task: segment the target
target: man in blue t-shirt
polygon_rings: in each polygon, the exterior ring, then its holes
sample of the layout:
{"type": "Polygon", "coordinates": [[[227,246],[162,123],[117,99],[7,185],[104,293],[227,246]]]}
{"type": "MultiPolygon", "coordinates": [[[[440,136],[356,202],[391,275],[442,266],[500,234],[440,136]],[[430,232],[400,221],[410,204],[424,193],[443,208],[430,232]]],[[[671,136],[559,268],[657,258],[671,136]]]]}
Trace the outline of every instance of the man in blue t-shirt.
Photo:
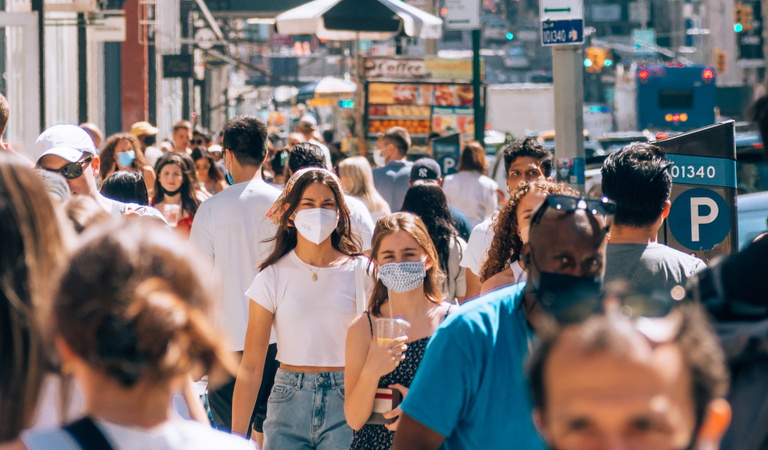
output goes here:
{"type": "Polygon", "coordinates": [[[584,200],[570,198],[570,208],[550,205],[550,196],[532,218],[528,243],[522,249],[521,256],[526,266],[529,283],[515,285],[492,291],[468,303],[444,322],[432,337],[409,393],[401,406],[403,414],[399,421],[393,449],[486,449],[509,448],[535,449],[544,447],[531,420],[531,403],[523,369],[525,359],[532,344],[534,329],[544,316],[544,305],[571,305],[574,301],[573,292],[587,292],[591,295],[598,295],[603,269],[607,230],[603,216],[587,212],[584,200]]]}

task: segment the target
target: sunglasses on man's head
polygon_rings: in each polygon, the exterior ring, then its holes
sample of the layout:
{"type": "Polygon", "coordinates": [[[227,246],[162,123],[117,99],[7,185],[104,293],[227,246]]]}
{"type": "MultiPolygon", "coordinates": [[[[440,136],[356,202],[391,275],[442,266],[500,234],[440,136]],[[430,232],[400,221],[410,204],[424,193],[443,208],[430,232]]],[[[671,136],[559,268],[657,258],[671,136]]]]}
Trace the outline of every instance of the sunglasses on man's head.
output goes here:
{"type": "Polygon", "coordinates": [[[539,208],[531,219],[531,225],[537,224],[541,219],[548,208],[565,212],[574,212],[578,210],[583,210],[592,215],[597,215],[610,216],[615,214],[616,210],[616,204],[605,196],[600,199],[587,199],[583,197],[575,197],[558,194],[549,194],[540,208],[539,208]]]}
{"type": "Polygon", "coordinates": [[[90,156],[84,159],[73,163],[69,163],[65,165],[58,169],[53,169],[45,168],[43,169],[49,172],[61,174],[64,178],[69,179],[75,179],[81,176],[84,170],[84,166],[92,161],[94,157],[90,156]]]}

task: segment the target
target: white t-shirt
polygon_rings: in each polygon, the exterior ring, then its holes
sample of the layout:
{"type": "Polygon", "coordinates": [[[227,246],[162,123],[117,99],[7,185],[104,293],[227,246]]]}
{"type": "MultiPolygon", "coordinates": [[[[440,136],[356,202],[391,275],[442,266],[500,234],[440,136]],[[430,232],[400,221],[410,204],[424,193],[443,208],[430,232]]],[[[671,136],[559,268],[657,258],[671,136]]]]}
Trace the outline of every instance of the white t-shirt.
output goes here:
{"type": "Polygon", "coordinates": [[[281,363],[299,366],[319,366],[340,367],[345,365],[345,341],[348,326],[358,313],[356,293],[356,268],[366,261],[364,257],[358,257],[341,266],[328,268],[319,268],[305,263],[296,255],[295,251],[291,251],[274,264],[268,267],[256,276],[246,294],[251,299],[274,314],[273,325],[276,334],[278,351],[277,358],[281,363]],[[317,274],[317,281],[312,281],[313,272],[317,274]]]}
{"type": "Polygon", "coordinates": [[[442,187],[449,205],[459,209],[467,215],[473,227],[492,216],[498,207],[498,198],[496,192],[498,188],[497,183],[488,177],[479,173],[471,171],[463,171],[445,177],[442,187]]]}
{"type": "Polygon", "coordinates": [[[465,252],[460,264],[472,271],[473,274],[480,276],[482,265],[495,234],[493,225],[495,219],[492,217],[483,221],[474,227],[470,235],[465,252]]]}
{"type": "MultiPolygon", "coordinates": [[[[132,450],[136,449],[149,450],[203,450],[216,449],[255,450],[256,444],[241,437],[216,430],[206,424],[178,419],[172,419],[164,424],[149,430],[140,428],[124,426],[100,420],[95,421],[96,425],[115,450],[132,450]]],[[[21,439],[29,450],[80,450],[81,448],[71,436],[71,435],[61,428],[49,429],[51,430],[28,431],[22,434],[21,439]]]]}
{"type": "Polygon", "coordinates": [[[281,192],[265,182],[258,176],[251,181],[235,184],[206,200],[200,205],[191,229],[190,240],[205,255],[209,257],[221,282],[221,295],[214,303],[215,322],[219,329],[228,331],[234,351],[243,351],[248,319],[249,299],[244,293],[258,272],[258,266],[269,254],[273,244],[262,242],[274,236],[278,227],[264,216],[281,192]]]}
{"type": "Polygon", "coordinates": [[[349,195],[345,195],[345,201],[350,211],[350,219],[352,230],[362,241],[362,246],[361,251],[366,251],[370,249],[374,228],[374,222],[368,209],[364,202],[356,198],[349,195]]]}

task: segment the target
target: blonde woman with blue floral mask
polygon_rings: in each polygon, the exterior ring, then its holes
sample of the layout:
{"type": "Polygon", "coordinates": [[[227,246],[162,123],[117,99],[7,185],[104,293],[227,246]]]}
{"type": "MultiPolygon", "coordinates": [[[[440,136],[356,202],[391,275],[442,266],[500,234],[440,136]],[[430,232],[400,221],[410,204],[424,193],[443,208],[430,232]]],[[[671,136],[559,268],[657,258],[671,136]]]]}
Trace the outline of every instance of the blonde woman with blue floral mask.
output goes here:
{"type": "Polygon", "coordinates": [[[378,279],[374,287],[366,311],[355,319],[348,331],[346,345],[346,365],[345,384],[347,396],[344,405],[345,415],[350,426],[356,430],[351,449],[390,449],[400,414],[397,402],[406,396],[430,337],[451,310],[451,304],[444,302],[441,287],[444,276],[440,270],[437,251],[421,219],[410,213],[398,212],[379,219],[373,235],[371,259],[378,279]],[[388,319],[397,318],[407,321],[407,333],[388,342],[379,335],[377,328],[388,319]]]}
{"type": "Polygon", "coordinates": [[[263,373],[265,358],[270,340],[270,331],[274,326],[280,364],[269,399],[264,429],[264,449],[347,449],[352,440],[352,429],[347,425],[344,415],[344,342],[348,326],[365,307],[365,289],[359,286],[364,283],[366,259],[359,255],[360,243],[351,233],[349,214],[339,182],[334,174],[324,169],[305,169],[295,173],[288,182],[283,193],[268,214],[278,225],[273,251],[260,266],[260,270],[246,294],[250,299],[248,325],[243,356],[239,369],[233,395],[232,431],[243,435],[247,433],[263,373]]]}

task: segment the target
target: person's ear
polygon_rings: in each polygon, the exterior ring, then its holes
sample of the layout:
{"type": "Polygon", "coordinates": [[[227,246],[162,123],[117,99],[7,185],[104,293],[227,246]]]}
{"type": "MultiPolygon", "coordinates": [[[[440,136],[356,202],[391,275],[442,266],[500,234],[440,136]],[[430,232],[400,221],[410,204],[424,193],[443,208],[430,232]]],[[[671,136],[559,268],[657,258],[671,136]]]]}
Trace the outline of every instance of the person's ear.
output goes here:
{"type": "Polygon", "coordinates": [[[99,156],[94,155],[90,165],[93,170],[94,177],[98,177],[100,170],[100,160],[99,156]]]}
{"type": "Polygon", "coordinates": [[[725,399],[720,398],[712,401],[708,404],[703,422],[697,434],[699,446],[703,448],[718,448],[720,440],[727,430],[732,418],[732,411],[729,403],[725,399]]]}
{"type": "Polygon", "coordinates": [[[428,256],[427,255],[424,263],[425,267],[425,270],[427,270],[427,271],[431,269],[433,265],[433,263],[430,257],[428,256]]]}
{"type": "Polygon", "coordinates": [[[540,436],[542,436],[545,441],[548,441],[547,436],[547,428],[544,413],[540,408],[535,408],[532,413],[532,417],[534,425],[540,436]]]}
{"type": "Polygon", "coordinates": [[[661,215],[662,219],[666,219],[668,217],[671,207],[671,202],[670,200],[666,200],[661,215]]]}

